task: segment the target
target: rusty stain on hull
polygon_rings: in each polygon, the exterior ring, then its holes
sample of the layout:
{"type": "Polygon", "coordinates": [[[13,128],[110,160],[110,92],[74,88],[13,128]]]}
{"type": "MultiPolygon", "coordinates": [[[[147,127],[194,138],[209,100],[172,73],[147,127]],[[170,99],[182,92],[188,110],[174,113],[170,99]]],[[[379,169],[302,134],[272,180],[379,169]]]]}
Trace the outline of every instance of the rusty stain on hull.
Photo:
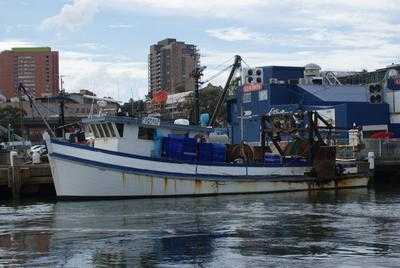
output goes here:
{"type": "Polygon", "coordinates": [[[122,180],[123,186],[126,186],[127,182],[126,174],[124,173],[122,173],[122,180]]]}
{"type": "Polygon", "coordinates": [[[174,181],[174,193],[177,194],[177,182],[175,178],[174,181]]]}
{"type": "Polygon", "coordinates": [[[203,192],[201,191],[202,185],[202,181],[197,179],[196,179],[194,183],[195,183],[194,188],[194,193],[197,194],[203,192]]]}
{"type": "Polygon", "coordinates": [[[150,193],[152,196],[153,192],[153,183],[154,179],[155,178],[151,177],[150,182],[150,193]]]}
{"type": "Polygon", "coordinates": [[[163,186],[164,193],[167,193],[168,189],[168,179],[166,176],[164,179],[164,188],[163,186]]]}

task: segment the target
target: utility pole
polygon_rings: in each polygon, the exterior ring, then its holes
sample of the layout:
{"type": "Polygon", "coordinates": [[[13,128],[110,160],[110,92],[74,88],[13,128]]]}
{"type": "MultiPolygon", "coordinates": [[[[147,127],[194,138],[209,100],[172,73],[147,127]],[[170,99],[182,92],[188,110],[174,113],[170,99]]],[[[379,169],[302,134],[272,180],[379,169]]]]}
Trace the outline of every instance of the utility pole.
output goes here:
{"type": "Polygon", "coordinates": [[[133,89],[131,89],[131,95],[132,93],[131,102],[131,117],[134,117],[134,101],[133,96],[134,98],[133,94],[134,96],[133,91],[133,89]]]}
{"type": "MultiPolygon", "coordinates": [[[[18,86],[17,90],[19,106],[20,118],[20,123],[19,121],[20,127],[20,132],[21,137],[24,137],[23,126],[24,111],[23,108],[23,100],[20,88],[18,86]]],[[[32,114],[34,114],[33,112],[32,114]]]]}
{"type": "Polygon", "coordinates": [[[65,108],[64,95],[64,91],[63,89],[60,93],[61,98],[60,99],[60,108],[59,123],[62,128],[61,130],[62,132],[62,136],[64,139],[65,133],[65,128],[64,130],[65,120],[65,108]]]}
{"type": "Polygon", "coordinates": [[[63,77],[66,77],[66,75],[59,75],[60,79],[60,89],[58,90],[63,91],[64,89],[64,84],[63,77]]]}
{"type": "Polygon", "coordinates": [[[61,129],[61,134],[63,138],[65,135],[65,131],[64,127],[65,123],[65,97],[64,82],[63,77],[66,77],[66,75],[60,75],[60,89],[59,98],[58,96],[60,106],[59,107],[59,124],[62,128],[61,129]]]}
{"type": "Polygon", "coordinates": [[[194,100],[194,119],[195,125],[198,125],[200,120],[200,113],[199,94],[200,80],[203,75],[203,72],[206,67],[204,66],[197,66],[194,70],[192,74],[192,76],[195,80],[194,100]]]}

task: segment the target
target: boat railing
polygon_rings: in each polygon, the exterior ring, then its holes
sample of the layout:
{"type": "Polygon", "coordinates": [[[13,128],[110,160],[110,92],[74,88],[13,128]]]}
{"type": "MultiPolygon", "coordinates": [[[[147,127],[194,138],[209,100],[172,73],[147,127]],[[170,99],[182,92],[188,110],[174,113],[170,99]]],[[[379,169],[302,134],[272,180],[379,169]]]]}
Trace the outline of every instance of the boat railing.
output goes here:
{"type": "Polygon", "coordinates": [[[340,159],[344,160],[349,159],[356,159],[358,154],[357,149],[355,146],[350,145],[346,144],[348,145],[336,145],[336,159],[340,159]]]}

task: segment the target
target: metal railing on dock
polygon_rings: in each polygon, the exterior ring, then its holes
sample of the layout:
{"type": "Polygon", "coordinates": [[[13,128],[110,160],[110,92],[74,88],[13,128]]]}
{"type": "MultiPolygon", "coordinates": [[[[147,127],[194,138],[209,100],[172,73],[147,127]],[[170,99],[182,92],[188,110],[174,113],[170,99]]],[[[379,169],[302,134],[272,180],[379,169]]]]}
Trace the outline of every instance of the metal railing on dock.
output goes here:
{"type": "Polygon", "coordinates": [[[374,152],[376,160],[400,160],[400,139],[391,139],[387,140],[377,139],[364,139],[365,148],[360,152],[361,157],[366,157],[368,156],[368,152],[374,152]]]}

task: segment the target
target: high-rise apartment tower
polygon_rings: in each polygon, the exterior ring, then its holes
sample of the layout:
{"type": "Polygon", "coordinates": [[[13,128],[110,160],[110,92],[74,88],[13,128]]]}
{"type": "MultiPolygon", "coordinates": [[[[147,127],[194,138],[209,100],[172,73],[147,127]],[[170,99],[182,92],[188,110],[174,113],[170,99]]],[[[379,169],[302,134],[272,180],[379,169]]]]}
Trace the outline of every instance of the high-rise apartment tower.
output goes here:
{"type": "Polygon", "coordinates": [[[17,90],[19,83],[23,83],[27,90],[29,90],[34,96],[39,97],[57,95],[59,91],[59,55],[57,51],[51,51],[51,48],[47,47],[34,47],[30,48],[14,48],[0,53],[0,92],[9,99],[18,95],[17,90]]]}
{"type": "Polygon", "coordinates": [[[156,90],[164,90],[171,94],[193,90],[195,86],[195,81],[191,74],[199,63],[199,55],[195,45],[180,42],[175,39],[168,38],[157,43],[158,44],[151,45],[149,56],[149,92],[156,90]]]}

